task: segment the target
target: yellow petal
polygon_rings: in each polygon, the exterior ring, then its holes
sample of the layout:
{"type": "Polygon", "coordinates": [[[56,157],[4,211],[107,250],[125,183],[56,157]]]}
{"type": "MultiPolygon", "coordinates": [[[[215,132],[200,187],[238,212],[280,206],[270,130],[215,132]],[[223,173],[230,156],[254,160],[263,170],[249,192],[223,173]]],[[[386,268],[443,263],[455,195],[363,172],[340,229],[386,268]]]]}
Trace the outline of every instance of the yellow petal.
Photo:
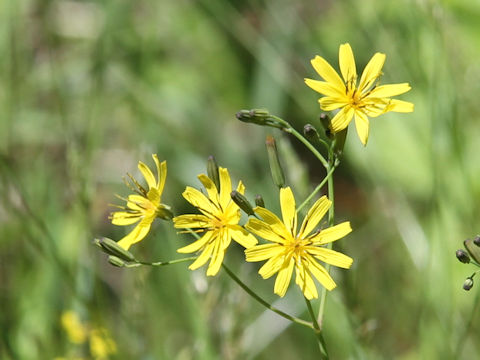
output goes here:
{"type": "Polygon", "coordinates": [[[335,282],[323,266],[322,266],[312,258],[308,257],[306,260],[308,263],[308,268],[311,273],[326,289],[330,291],[334,289],[336,286],[335,282]]]}
{"type": "Polygon", "coordinates": [[[158,176],[158,180],[157,189],[160,195],[164,192],[163,191],[166,179],[167,173],[167,165],[166,161],[162,161],[159,166],[159,161],[157,155],[155,154],[154,153],[153,157],[157,167],[158,176]]]}
{"type": "Polygon", "coordinates": [[[215,247],[212,253],[212,258],[208,267],[206,275],[209,276],[215,276],[218,272],[220,268],[223,261],[226,250],[229,245],[231,240],[230,236],[226,235],[222,236],[216,239],[215,247]]]}
{"type": "Polygon", "coordinates": [[[389,111],[404,113],[413,112],[414,110],[414,105],[413,103],[400,100],[392,99],[388,104],[385,110],[386,112],[389,111]]]}
{"type": "Polygon", "coordinates": [[[357,78],[356,67],[353,52],[349,44],[348,43],[340,45],[339,53],[339,62],[342,75],[345,83],[352,82],[354,86],[357,78]]]}
{"type": "MultiPolygon", "coordinates": [[[[241,214],[240,210],[238,206],[235,202],[231,201],[224,210],[224,217],[230,219],[230,224],[238,224],[239,219],[240,221],[241,214]]],[[[236,190],[236,191],[243,195],[245,191],[245,187],[241,181],[240,180],[236,190]]]]}
{"type": "Polygon", "coordinates": [[[138,166],[139,169],[146,181],[149,187],[149,189],[154,188],[157,186],[155,179],[155,178],[152,172],[148,167],[148,166],[141,161],[139,161],[138,166]]]}
{"type": "Polygon", "coordinates": [[[211,226],[211,221],[207,216],[199,214],[188,214],[182,215],[173,218],[174,226],[176,228],[207,228],[211,226]]]}
{"type": "MultiPolygon", "coordinates": [[[[261,207],[257,207],[253,209],[257,215],[260,216],[267,225],[270,226],[271,230],[275,233],[281,238],[287,238],[293,236],[286,227],[284,223],[274,214],[270,211],[261,207]]],[[[275,240],[270,240],[273,241],[275,240]]]]}
{"type": "Polygon", "coordinates": [[[328,82],[315,80],[306,78],[304,80],[307,86],[320,93],[321,94],[332,97],[340,97],[340,98],[345,96],[345,87],[342,83],[342,87],[340,88],[335,87],[333,84],[328,82]]]}
{"type": "Polygon", "coordinates": [[[345,97],[344,98],[332,97],[322,97],[319,101],[321,109],[327,111],[332,111],[345,106],[349,103],[349,99],[345,97]]]}
{"type": "Polygon", "coordinates": [[[352,258],[344,254],[327,248],[315,247],[309,247],[308,252],[313,255],[318,259],[328,264],[346,269],[350,268],[353,262],[352,258]]]}
{"type": "Polygon", "coordinates": [[[232,225],[228,227],[231,236],[234,240],[245,248],[249,248],[257,244],[257,240],[253,235],[249,233],[242,227],[238,225],[232,225]]]}
{"type": "Polygon", "coordinates": [[[268,279],[280,270],[284,264],[285,258],[282,254],[270,258],[259,270],[259,273],[262,277],[264,279],[268,279]]]}
{"type": "Polygon", "coordinates": [[[283,221],[286,227],[294,237],[296,234],[297,220],[295,199],[292,191],[290,187],[280,188],[280,202],[282,214],[283,221]]]}
{"type": "Polygon", "coordinates": [[[310,234],[324,216],[330,207],[331,206],[331,202],[326,196],[322,196],[321,198],[317,200],[309,210],[303,221],[298,237],[302,238],[310,234]]]}
{"type": "Polygon", "coordinates": [[[207,176],[203,174],[202,174],[198,176],[198,178],[201,182],[205,188],[207,192],[209,197],[214,203],[218,204],[219,202],[219,195],[215,185],[213,181],[207,176]]]}
{"type": "Polygon", "coordinates": [[[228,170],[225,168],[220,167],[219,169],[220,187],[220,202],[222,209],[225,209],[232,200],[231,199],[230,194],[232,190],[231,179],[229,175],[228,170]]]}
{"type": "Polygon", "coordinates": [[[333,132],[338,132],[346,128],[349,124],[353,117],[354,113],[354,109],[350,106],[346,106],[343,108],[332,118],[331,123],[331,128],[333,132]]]}
{"type": "Polygon", "coordinates": [[[256,219],[250,219],[245,226],[246,229],[258,236],[266,240],[271,241],[277,243],[283,243],[285,242],[284,238],[280,236],[272,229],[270,225],[269,225],[263,221],[256,219]]]}
{"type": "Polygon", "coordinates": [[[308,262],[302,261],[299,266],[297,262],[296,271],[296,283],[300,288],[306,298],[310,300],[314,298],[318,298],[318,293],[314,282],[312,278],[308,266],[308,262]]]}
{"type": "Polygon", "coordinates": [[[284,296],[287,290],[290,283],[293,271],[294,265],[294,261],[291,257],[290,260],[284,264],[284,265],[279,271],[275,282],[274,289],[274,293],[282,297],[284,296]]]}
{"type": "Polygon", "coordinates": [[[311,64],[320,76],[326,81],[330,83],[334,87],[342,90],[343,94],[345,91],[345,86],[342,80],[338,74],[328,62],[324,58],[317,56],[311,60],[311,64]]]}
{"type": "Polygon", "coordinates": [[[284,247],[280,245],[276,244],[264,244],[260,245],[254,246],[245,250],[246,261],[250,262],[254,262],[261,261],[277,256],[284,251],[284,247]]]}
{"type": "Polygon", "coordinates": [[[134,194],[128,196],[127,207],[131,209],[143,212],[150,207],[151,202],[146,198],[140,195],[134,194]]]}
{"type": "Polygon", "coordinates": [[[123,226],[130,225],[140,220],[142,215],[138,213],[136,213],[117,211],[119,212],[116,212],[112,213],[112,224],[117,225],[123,226]]]}
{"type": "Polygon", "coordinates": [[[118,245],[127,250],[134,244],[140,241],[147,235],[149,231],[151,226],[151,221],[150,223],[142,224],[143,220],[128,234],[125,237],[118,241],[118,245]]]}
{"type": "Polygon", "coordinates": [[[386,55],[382,53],[376,53],[371,59],[365,68],[363,72],[360,80],[359,87],[360,91],[363,92],[369,89],[381,75],[381,71],[385,61],[386,55]]]}
{"type": "Polygon", "coordinates": [[[208,216],[213,216],[213,214],[217,213],[218,209],[206,196],[196,189],[191,187],[187,186],[185,191],[182,194],[185,199],[198,209],[208,216]]]}
{"type": "Polygon", "coordinates": [[[208,231],[208,232],[204,234],[201,238],[190,244],[184,247],[177,249],[178,254],[179,253],[192,253],[197,251],[204,247],[207,243],[211,240],[215,233],[212,231],[208,231]]]}
{"type": "Polygon", "coordinates": [[[206,245],[200,255],[189,267],[190,270],[195,270],[202,266],[209,260],[215,246],[215,241],[212,241],[206,245]]]}
{"type": "Polygon", "coordinates": [[[310,239],[314,245],[321,245],[329,243],[337,240],[342,238],[348,234],[352,231],[352,229],[349,222],[347,221],[328,228],[322,230],[316,235],[310,239]]]}
{"type": "Polygon", "coordinates": [[[373,89],[368,95],[365,99],[372,98],[387,98],[401,94],[405,93],[411,89],[410,85],[407,83],[402,83],[400,84],[391,84],[378,86],[373,89]]]}
{"type": "Polygon", "coordinates": [[[355,124],[358,136],[359,136],[360,140],[364,146],[367,144],[369,133],[369,122],[368,118],[365,113],[363,113],[360,109],[359,111],[355,111],[355,124]]]}

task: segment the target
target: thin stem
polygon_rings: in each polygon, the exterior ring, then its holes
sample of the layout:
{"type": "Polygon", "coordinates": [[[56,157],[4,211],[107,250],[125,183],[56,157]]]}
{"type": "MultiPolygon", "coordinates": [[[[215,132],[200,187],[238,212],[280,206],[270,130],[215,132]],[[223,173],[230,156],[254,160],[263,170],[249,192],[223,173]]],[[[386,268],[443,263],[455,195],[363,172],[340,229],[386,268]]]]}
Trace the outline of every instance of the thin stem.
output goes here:
{"type": "Polygon", "coordinates": [[[298,324],[308,327],[315,330],[314,325],[311,323],[293,316],[289,315],[275,307],[270,304],[259,296],[254,292],[234,274],[223,262],[222,266],[228,275],[243,289],[252,297],[261,304],[270,310],[287,319],[298,324]]]}
{"type": "Polygon", "coordinates": [[[327,173],[326,177],[325,177],[322,181],[306,199],[297,209],[296,211],[297,213],[301,211],[321,189],[329,179],[332,175],[338,165],[334,164],[327,173]]]}
{"type": "Polygon", "coordinates": [[[193,256],[191,257],[190,257],[179,259],[163,262],[150,262],[138,261],[139,264],[149,266],[155,266],[160,267],[158,266],[163,266],[180,263],[197,259],[197,256],[193,256]]]}
{"type": "Polygon", "coordinates": [[[328,166],[328,162],[315,147],[297,131],[286,121],[276,116],[272,115],[270,115],[270,117],[280,123],[284,126],[283,130],[292,134],[306,146],[320,161],[325,168],[329,167],[328,166]]]}
{"type": "Polygon", "coordinates": [[[323,337],[322,332],[316,318],[310,301],[305,297],[304,297],[308,310],[309,313],[312,320],[315,335],[317,338],[320,350],[322,357],[325,357],[325,359],[329,359],[326,343],[323,337]]]}

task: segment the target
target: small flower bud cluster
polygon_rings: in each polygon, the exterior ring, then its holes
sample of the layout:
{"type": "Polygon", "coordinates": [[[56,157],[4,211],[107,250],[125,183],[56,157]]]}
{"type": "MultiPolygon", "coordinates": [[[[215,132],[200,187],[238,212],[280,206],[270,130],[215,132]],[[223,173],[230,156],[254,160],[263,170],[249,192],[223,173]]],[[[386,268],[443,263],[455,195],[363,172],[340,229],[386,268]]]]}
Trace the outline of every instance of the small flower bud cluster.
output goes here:
{"type": "MultiPolygon", "coordinates": [[[[456,256],[459,261],[466,264],[471,263],[479,267],[480,267],[480,235],[478,235],[473,239],[466,239],[464,242],[465,249],[458,249],[456,252],[456,256]]],[[[473,278],[478,271],[466,278],[463,284],[463,290],[469,291],[473,287],[474,283],[473,278]]]]}

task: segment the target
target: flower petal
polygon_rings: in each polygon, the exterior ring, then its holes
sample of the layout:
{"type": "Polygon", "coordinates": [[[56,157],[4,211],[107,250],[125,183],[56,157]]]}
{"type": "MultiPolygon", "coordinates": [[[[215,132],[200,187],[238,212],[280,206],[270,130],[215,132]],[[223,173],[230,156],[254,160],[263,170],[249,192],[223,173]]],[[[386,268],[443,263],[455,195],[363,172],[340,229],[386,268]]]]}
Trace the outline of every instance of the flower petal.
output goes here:
{"type": "MultiPolygon", "coordinates": [[[[233,201],[231,201],[224,210],[224,217],[230,219],[230,224],[238,224],[239,219],[240,221],[241,214],[239,206],[233,201]]],[[[236,191],[243,195],[245,191],[245,187],[241,181],[240,180],[236,190],[236,191]]]]}
{"type": "Polygon", "coordinates": [[[160,197],[163,192],[167,174],[167,165],[166,161],[162,161],[159,165],[159,162],[157,154],[153,154],[152,156],[156,165],[157,169],[157,181],[158,181],[157,185],[157,189],[160,195],[160,197]]]}
{"type": "MultiPolygon", "coordinates": [[[[264,208],[260,207],[256,207],[254,210],[256,214],[262,218],[264,223],[271,227],[270,228],[280,239],[284,239],[292,237],[292,235],[286,227],[284,223],[272,212],[264,208]]],[[[255,219],[250,219],[253,220],[255,219]]],[[[270,240],[273,241],[275,240],[270,240]]]]}
{"type": "Polygon", "coordinates": [[[369,94],[364,99],[373,98],[387,98],[398,95],[408,92],[411,88],[408,83],[401,83],[399,84],[391,84],[378,86],[371,90],[369,94]]]}
{"type": "Polygon", "coordinates": [[[314,204],[309,210],[303,221],[300,231],[298,235],[299,238],[303,238],[312,232],[314,228],[315,228],[331,206],[331,202],[326,196],[322,196],[321,198],[317,200],[314,204]]]}
{"type": "Polygon", "coordinates": [[[230,194],[232,190],[231,179],[229,175],[228,170],[225,168],[220,167],[219,169],[220,185],[220,204],[223,210],[224,209],[225,209],[232,200],[231,199],[230,194]]]}
{"type": "Polygon", "coordinates": [[[367,91],[381,75],[381,71],[385,61],[386,55],[382,53],[376,53],[371,59],[365,68],[360,79],[359,88],[361,92],[367,91]]]}
{"type": "Polygon", "coordinates": [[[353,262],[352,258],[342,253],[327,248],[315,247],[311,247],[313,248],[308,248],[308,252],[313,255],[318,259],[328,264],[346,269],[350,268],[353,262]]]}
{"type": "Polygon", "coordinates": [[[204,247],[204,248],[202,252],[198,258],[188,267],[191,270],[195,270],[204,265],[210,258],[215,246],[215,240],[210,242],[204,247]]]}
{"type": "Polygon", "coordinates": [[[346,98],[330,97],[323,97],[318,100],[320,104],[321,109],[326,111],[330,111],[338,109],[338,108],[346,106],[349,102],[349,99],[345,97],[346,98]]]}
{"type": "Polygon", "coordinates": [[[214,204],[202,193],[198,190],[194,188],[187,186],[185,190],[182,195],[189,202],[198,209],[204,213],[213,216],[218,210],[215,204],[214,204]]]}
{"type": "Polygon", "coordinates": [[[274,275],[276,273],[281,269],[283,265],[285,260],[284,256],[280,253],[280,254],[271,258],[260,268],[258,273],[262,276],[263,279],[267,279],[274,275]]]}
{"type": "Polygon", "coordinates": [[[321,245],[329,243],[337,240],[342,238],[348,234],[352,231],[352,229],[349,222],[347,221],[328,228],[322,230],[316,235],[310,239],[314,245],[321,245]]]}
{"type": "Polygon", "coordinates": [[[207,176],[203,174],[199,174],[201,175],[198,175],[198,178],[205,188],[211,201],[218,204],[219,202],[219,194],[217,189],[213,181],[207,176]]]}
{"type": "Polygon", "coordinates": [[[343,94],[345,91],[345,86],[342,80],[338,74],[330,64],[323,58],[317,55],[314,59],[311,60],[311,64],[318,74],[325,80],[335,87],[342,90],[343,94]]]}
{"type": "Polygon", "coordinates": [[[392,99],[388,104],[385,109],[385,112],[391,111],[396,112],[404,113],[413,112],[414,110],[414,105],[413,103],[400,100],[392,99]]]}
{"type": "Polygon", "coordinates": [[[256,219],[249,219],[245,227],[248,230],[258,236],[264,239],[272,242],[279,243],[283,244],[285,242],[285,238],[281,236],[273,230],[271,226],[263,221],[256,219]]]}
{"type": "Polygon", "coordinates": [[[206,273],[207,276],[215,276],[218,272],[220,268],[224,258],[226,250],[231,242],[231,238],[229,235],[227,228],[226,231],[220,234],[217,238],[215,242],[215,246],[213,251],[211,260],[206,273]]]}
{"type": "Polygon", "coordinates": [[[296,206],[294,196],[292,191],[290,187],[280,188],[280,202],[282,214],[283,222],[292,235],[294,236],[296,235],[297,221],[296,206]]]}
{"type": "Polygon", "coordinates": [[[234,240],[245,248],[249,248],[257,244],[257,240],[253,235],[249,233],[242,227],[238,225],[231,225],[227,227],[231,236],[234,240]]]}
{"type": "Polygon", "coordinates": [[[111,220],[112,224],[122,226],[130,225],[140,220],[142,216],[143,215],[137,212],[131,212],[119,211],[112,213],[112,215],[111,220]]]}
{"type": "Polygon", "coordinates": [[[314,259],[309,256],[305,259],[308,263],[308,268],[311,273],[326,289],[330,291],[334,289],[336,285],[334,281],[330,275],[323,266],[322,266],[314,259]]]}
{"type": "Polygon", "coordinates": [[[368,118],[364,112],[360,110],[356,111],[355,112],[355,124],[358,136],[359,136],[360,140],[364,146],[367,144],[369,133],[369,122],[368,118]]]}
{"type": "Polygon", "coordinates": [[[321,94],[332,97],[340,97],[340,98],[345,96],[345,87],[342,83],[342,87],[338,88],[332,83],[324,81],[320,81],[306,78],[304,80],[307,86],[320,93],[321,94]]]}
{"type": "Polygon", "coordinates": [[[192,253],[197,251],[204,247],[210,240],[214,237],[215,233],[214,231],[207,231],[201,238],[190,244],[181,248],[177,249],[178,254],[179,253],[192,253]]]}
{"type": "Polygon", "coordinates": [[[245,250],[246,261],[250,262],[254,262],[261,261],[277,256],[284,251],[284,247],[278,244],[267,244],[257,245],[252,247],[245,250]]]}
{"type": "Polygon", "coordinates": [[[291,258],[290,258],[279,271],[275,282],[274,289],[274,293],[282,297],[284,296],[287,290],[290,283],[293,271],[295,261],[291,258]]]}
{"type": "Polygon", "coordinates": [[[355,84],[357,76],[356,67],[353,52],[349,44],[347,43],[340,45],[339,53],[339,63],[342,75],[345,83],[353,82],[355,84]]]}
{"type": "Polygon", "coordinates": [[[154,188],[158,185],[157,184],[154,176],[152,172],[146,164],[141,161],[139,161],[138,166],[138,168],[142,174],[146,181],[149,187],[149,189],[154,188]]]}
{"type": "Polygon", "coordinates": [[[350,106],[346,106],[343,108],[332,118],[331,123],[331,128],[333,132],[338,132],[346,128],[349,124],[353,117],[354,113],[354,108],[350,106]]]}
{"type": "Polygon", "coordinates": [[[142,240],[148,233],[151,227],[151,220],[148,224],[148,220],[145,224],[142,220],[129,234],[128,233],[125,237],[118,241],[118,245],[122,247],[123,249],[127,250],[134,244],[142,240]]]}
{"type": "Polygon", "coordinates": [[[308,266],[308,262],[303,259],[299,263],[297,260],[296,273],[296,283],[300,288],[306,298],[310,300],[314,298],[318,298],[318,293],[314,282],[311,276],[308,266]]]}
{"type": "Polygon", "coordinates": [[[181,215],[173,218],[174,226],[176,228],[209,228],[211,225],[211,221],[207,216],[200,214],[187,214],[181,215]]]}

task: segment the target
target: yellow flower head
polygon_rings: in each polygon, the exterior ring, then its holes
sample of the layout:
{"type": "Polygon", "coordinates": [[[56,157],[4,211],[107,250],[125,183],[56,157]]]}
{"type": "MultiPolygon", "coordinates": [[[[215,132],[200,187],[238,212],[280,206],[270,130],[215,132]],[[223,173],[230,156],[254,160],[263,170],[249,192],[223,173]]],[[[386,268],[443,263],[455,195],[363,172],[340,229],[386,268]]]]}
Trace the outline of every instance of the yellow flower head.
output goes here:
{"type": "Polygon", "coordinates": [[[90,335],[90,339],[89,344],[90,348],[90,352],[94,359],[99,360],[108,359],[110,355],[117,353],[117,347],[115,341],[111,337],[109,331],[105,328],[96,328],[91,330],[90,335]]]}
{"type": "Polygon", "coordinates": [[[158,217],[165,219],[172,219],[170,207],[161,203],[161,196],[163,191],[167,173],[167,166],[166,161],[160,163],[156,154],[152,155],[156,166],[158,175],[155,177],[150,169],[143,162],[139,162],[138,167],[146,181],[148,186],[148,190],[141,185],[129,174],[128,174],[134,185],[132,189],[137,194],[129,195],[127,199],[124,199],[127,203],[126,207],[120,207],[122,211],[112,212],[111,219],[113,224],[124,226],[133,224],[139,222],[131,232],[118,242],[121,247],[127,250],[134,244],[142,240],[148,233],[155,218],[158,217]]]}
{"type": "Polygon", "coordinates": [[[86,327],[84,326],[76,313],[70,310],[71,311],[65,311],[61,316],[61,323],[66,332],[69,339],[72,343],[79,344],[83,344],[87,339],[87,334],[88,332],[86,327]]]}
{"type": "Polygon", "coordinates": [[[338,132],[346,128],[354,117],[358,135],[363,145],[367,144],[369,133],[369,122],[368,117],[375,117],[390,111],[399,112],[412,112],[414,107],[412,103],[389,98],[409,91],[411,87],[408,83],[394,84],[378,86],[378,81],[382,73],[382,68],[385,61],[386,55],[382,53],[376,53],[371,59],[365,68],[357,86],[357,75],[354,57],[350,44],[341,44],[339,51],[339,62],[342,78],[324,58],[317,56],[311,61],[312,65],[317,72],[325,81],[319,81],[305,78],[305,83],[314,90],[326,96],[319,100],[321,109],[328,111],[340,109],[331,121],[331,128],[332,132],[338,132]]]}
{"type": "Polygon", "coordinates": [[[349,268],[353,261],[349,256],[321,246],[339,239],[351,232],[350,222],[346,222],[318,231],[312,232],[331,206],[331,202],[324,195],[311,206],[297,234],[297,216],[294,196],[290,188],[280,188],[280,201],[283,221],[270,211],[262,207],[256,207],[255,212],[264,220],[250,219],[245,226],[248,230],[270,242],[269,244],[258,245],[245,250],[247,261],[252,262],[268,260],[259,270],[259,274],[266,280],[278,272],[274,288],[274,293],[282,297],[285,295],[291,279],[294,267],[296,272],[296,282],[307,299],[317,298],[318,294],[312,276],[316,278],[326,289],[331,290],[337,286],[324,267],[316,261],[319,260],[332,265],[344,268],[349,268]]]}
{"type": "MultiPolygon", "coordinates": [[[[173,219],[175,228],[189,228],[204,234],[201,238],[189,245],[176,250],[180,253],[190,253],[201,251],[199,257],[188,268],[194,270],[202,266],[211,258],[207,273],[209,277],[217,274],[223,261],[225,253],[232,239],[244,247],[248,248],[255,245],[257,241],[254,236],[250,234],[238,224],[241,214],[239,207],[232,200],[230,194],[232,190],[230,177],[227,169],[219,167],[220,190],[217,189],[214,183],[208,176],[202,174],[197,177],[206,189],[208,197],[198,190],[188,186],[183,194],[184,198],[199,210],[203,214],[190,214],[177,216],[173,219]]],[[[236,190],[243,195],[245,188],[240,180],[236,190]]]]}

